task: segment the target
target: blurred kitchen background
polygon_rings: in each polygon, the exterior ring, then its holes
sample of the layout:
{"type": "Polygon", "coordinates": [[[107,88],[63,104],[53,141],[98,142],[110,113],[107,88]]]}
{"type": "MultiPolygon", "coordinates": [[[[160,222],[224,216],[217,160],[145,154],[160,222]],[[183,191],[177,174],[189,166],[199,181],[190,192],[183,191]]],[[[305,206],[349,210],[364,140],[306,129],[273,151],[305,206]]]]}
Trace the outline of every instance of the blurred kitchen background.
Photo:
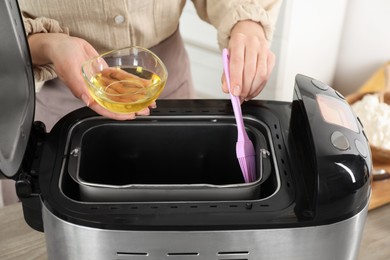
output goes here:
{"type": "MultiPolygon", "coordinates": [[[[271,78],[263,92],[259,95],[258,99],[291,100],[295,74],[300,73],[321,80],[345,95],[349,94],[359,88],[382,65],[390,59],[390,14],[390,0],[284,0],[271,48],[278,59],[271,78]]],[[[200,20],[191,2],[188,0],[181,19],[181,32],[191,59],[194,84],[195,84],[198,98],[230,98],[220,89],[222,68],[220,53],[217,44],[215,29],[210,25],[200,20]]]]}

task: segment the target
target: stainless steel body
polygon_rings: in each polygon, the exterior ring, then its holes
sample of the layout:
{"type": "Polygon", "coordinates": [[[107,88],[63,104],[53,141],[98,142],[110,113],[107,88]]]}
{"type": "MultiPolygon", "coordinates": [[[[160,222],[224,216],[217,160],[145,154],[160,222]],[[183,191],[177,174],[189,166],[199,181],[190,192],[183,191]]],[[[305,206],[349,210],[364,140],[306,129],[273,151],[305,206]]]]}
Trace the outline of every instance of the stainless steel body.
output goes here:
{"type": "Polygon", "coordinates": [[[361,212],[348,219],[328,225],[302,227],[296,228],[284,228],[249,230],[197,231],[130,231],[90,228],[69,223],[53,215],[47,208],[43,206],[43,218],[49,259],[64,260],[82,259],[87,260],[112,260],[116,259],[149,260],[177,259],[184,260],[200,259],[209,260],[237,260],[284,259],[295,260],[327,260],[331,259],[350,260],[356,259],[368,208],[367,205],[361,212]]]}
{"type": "MultiPolygon", "coordinates": [[[[139,182],[129,182],[136,185],[120,187],[124,182],[120,179],[119,187],[108,186],[115,178],[114,174],[124,172],[121,167],[111,168],[110,160],[102,161],[108,153],[99,154],[94,147],[99,136],[113,136],[103,146],[103,151],[114,151],[109,144],[123,145],[118,155],[127,149],[136,147],[140,155],[134,163],[140,162],[146,153],[150,158],[158,158],[157,154],[150,156],[154,150],[144,150],[142,145],[123,142],[122,133],[129,135],[134,127],[145,136],[151,124],[155,130],[158,126],[168,127],[168,131],[159,131],[163,137],[181,137],[171,144],[160,143],[160,149],[167,154],[181,155],[175,150],[193,152],[192,146],[182,149],[181,140],[188,139],[188,133],[195,134],[199,129],[210,128],[221,125],[223,131],[213,132],[217,137],[235,127],[220,119],[213,121],[215,116],[208,118],[209,123],[199,122],[205,118],[197,114],[182,118],[178,115],[173,119],[161,110],[159,118],[147,118],[152,121],[147,124],[135,121],[118,123],[109,120],[90,117],[87,110],[80,111],[85,114],[78,115],[76,124],[69,120],[64,121],[69,127],[56,128],[62,132],[52,132],[52,138],[43,154],[47,161],[53,161],[57,174],[51,175],[52,164],[45,165],[48,169],[40,187],[50,187],[42,197],[42,220],[46,237],[49,259],[63,260],[78,259],[108,260],[112,259],[153,260],[159,259],[246,260],[272,259],[327,260],[331,259],[350,260],[356,259],[367,212],[370,191],[369,182],[370,164],[359,155],[348,156],[329,145],[331,155],[330,167],[316,169],[309,159],[306,150],[312,139],[307,140],[307,135],[295,137],[303,133],[301,121],[295,118],[284,120],[281,112],[279,117],[274,117],[257,102],[252,114],[260,118],[259,122],[267,122],[266,127],[255,120],[248,120],[247,124],[263,130],[270,151],[271,169],[268,179],[263,175],[254,185],[261,184],[260,195],[248,200],[224,200],[209,191],[217,190],[219,184],[209,187],[206,201],[180,200],[156,200],[165,192],[172,192],[170,183],[160,183],[160,188],[150,200],[144,194],[155,189],[152,185],[160,179],[154,173],[163,173],[171,182],[181,178],[181,168],[172,176],[166,169],[154,168],[141,176],[154,176],[145,180],[145,185],[139,186],[139,182]],[[352,171],[346,172],[335,164],[339,159],[347,166],[351,162],[352,171]],[[138,193],[138,201],[130,201],[128,192],[138,193]],[[79,158],[72,158],[72,151],[79,147],[81,154],[79,158]],[[64,156],[53,158],[52,150],[60,151],[64,156]],[[82,195],[88,184],[94,184],[94,189],[82,195]],[[96,198],[106,187],[109,192],[96,198]],[[282,132],[283,129],[295,130],[299,132],[282,132]],[[125,196],[127,201],[121,200],[121,193],[125,196]],[[356,173],[353,182],[350,173],[356,173]],[[69,166],[68,162],[73,160],[75,164],[69,166]],[[316,186],[319,177],[321,187],[316,186]],[[138,185],[141,191],[133,191],[138,185]],[[56,140],[62,140],[59,146],[56,140]],[[293,142],[297,137],[300,142],[293,142]]],[[[197,160],[186,166],[186,177],[195,177],[199,172],[195,166],[202,165],[197,160]]],[[[181,190],[189,196],[199,197],[200,193],[196,187],[198,181],[181,190]]],[[[233,188],[237,190],[236,194],[248,194],[248,190],[239,191],[247,185],[233,182],[233,188]]],[[[237,170],[221,169],[220,173],[227,177],[228,173],[235,174],[237,170]]],[[[126,166],[129,152],[120,165],[126,166]]],[[[203,142],[198,152],[208,146],[203,142]]],[[[180,198],[178,191],[174,191],[175,197],[180,198]]],[[[219,150],[226,150],[223,145],[219,145],[219,150]]],[[[184,185],[182,180],[173,183],[184,185]]],[[[291,109],[286,103],[283,108],[291,109]]],[[[202,143],[194,141],[191,145],[202,143]]],[[[218,190],[222,195],[226,192],[218,190]]]]}

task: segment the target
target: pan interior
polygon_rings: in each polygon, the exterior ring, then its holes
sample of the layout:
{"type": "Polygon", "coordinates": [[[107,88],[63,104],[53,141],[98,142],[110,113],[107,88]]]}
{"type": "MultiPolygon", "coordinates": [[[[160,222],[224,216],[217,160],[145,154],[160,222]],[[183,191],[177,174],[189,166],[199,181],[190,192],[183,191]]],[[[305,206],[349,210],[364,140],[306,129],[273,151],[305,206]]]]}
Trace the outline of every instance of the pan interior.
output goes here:
{"type": "Polygon", "coordinates": [[[183,125],[177,124],[153,125],[144,124],[128,126],[122,125],[106,125],[98,126],[88,130],[82,137],[81,146],[81,154],[79,168],[79,178],[86,182],[98,184],[113,185],[144,184],[207,184],[220,185],[242,183],[243,179],[235,151],[237,132],[235,124],[210,125],[200,124],[183,125]]]}

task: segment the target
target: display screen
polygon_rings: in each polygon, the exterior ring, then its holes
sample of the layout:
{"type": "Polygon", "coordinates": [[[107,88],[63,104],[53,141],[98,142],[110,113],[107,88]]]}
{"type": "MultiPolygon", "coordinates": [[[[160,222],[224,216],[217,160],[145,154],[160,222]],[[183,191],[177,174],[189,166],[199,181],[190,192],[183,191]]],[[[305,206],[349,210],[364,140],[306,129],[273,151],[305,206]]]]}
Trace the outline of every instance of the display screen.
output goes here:
{"type": "Polygon", "coordinates": [[[317,95],[317,100],[322,116],[326,122],[344,127],[349,129],[358,133],[359,131],[357,121],[348,104],[336,98],[329,96],[321,95],[317,95]]]}

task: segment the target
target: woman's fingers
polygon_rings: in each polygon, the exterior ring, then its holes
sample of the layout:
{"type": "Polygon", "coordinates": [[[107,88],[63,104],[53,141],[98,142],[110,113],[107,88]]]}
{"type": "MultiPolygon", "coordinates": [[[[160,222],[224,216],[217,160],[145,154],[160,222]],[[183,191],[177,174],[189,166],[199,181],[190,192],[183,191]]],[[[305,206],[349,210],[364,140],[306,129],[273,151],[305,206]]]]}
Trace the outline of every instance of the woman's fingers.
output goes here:
{"type": "MultiPolygon", "coordinates": [[[[238,22],[233,29],[229,42],[230,70],[231,93],[236,96],[240,96],[240,100],[248,100],[254,98],[261,92],[270,76],[275,63],[275,56],[269,49],[269,45],[265,37],[264,32],[260,24],[252,21],[247,20],[238,22]]],[[[224,75],[222,75],[222,90],[226,93],[228,90],[224,75]]]]}

